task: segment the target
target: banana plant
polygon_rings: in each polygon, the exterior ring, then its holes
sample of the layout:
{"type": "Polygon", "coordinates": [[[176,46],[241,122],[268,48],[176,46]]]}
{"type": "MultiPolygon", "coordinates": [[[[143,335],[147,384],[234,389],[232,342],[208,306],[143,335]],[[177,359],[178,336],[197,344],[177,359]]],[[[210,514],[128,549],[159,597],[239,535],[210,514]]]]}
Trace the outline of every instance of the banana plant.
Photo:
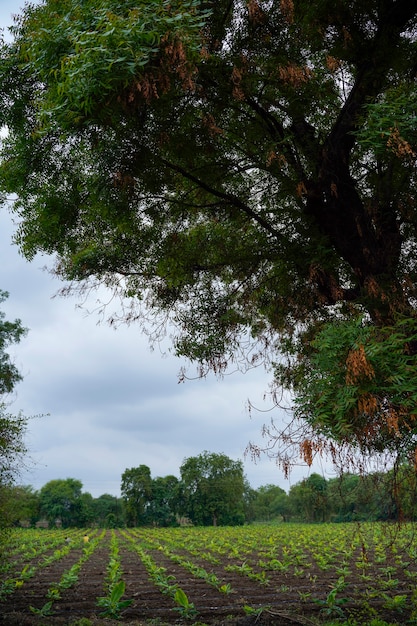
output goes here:
{"type": "Polygon", "coordinates": [[[106,596],[97,599],[97,605],[104,609],[100,614],[101,616],[116,619],[120,619],[122,612],[132,604],[133,600],[129,599],[121,600],[125,592],[125,583],[123,580],[119,580],[118,582],[112,585],[110,593],[106,596]]]}
{"type": "Polygon", "coordinates": [[[183,617],[189,619],[193,619],[198,613],[195,607],[194,603],[190,602],[187,595],[181,588],[177,588],[174,596],[174,600],[178,606],[174,609],[179,611],[183,617]]]}

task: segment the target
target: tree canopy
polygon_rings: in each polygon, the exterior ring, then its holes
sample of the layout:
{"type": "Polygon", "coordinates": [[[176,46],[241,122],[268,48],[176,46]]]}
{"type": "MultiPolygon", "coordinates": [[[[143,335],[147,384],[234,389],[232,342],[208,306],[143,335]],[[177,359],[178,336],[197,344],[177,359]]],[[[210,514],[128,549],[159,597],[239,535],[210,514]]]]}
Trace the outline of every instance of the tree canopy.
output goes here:
{"type": "Polygon", "coordinates": [[[309,463],[320,445],[321,437],[371,453],[386,450],[415,457],[417,337],[416,292],[416,128],[417,10],[410,0],[279,0],[172,0],[43,0],[38,6],[26,5],[13,27],[14,41],[4,46],[0,71],[0,118],[9,130],[1,151],[0,186],[4,193],[18,195],[13,208],[20,221],[16,239],[27,259],[39,252],[57,253],[56,274],[81,286],[104,283],[120,295],[124,303],[123,320],[149,323],[149,310],[158,329],[164,321],[175,329],[175,352],[221,374],[230,363],[265,364],[274,369],[276,384],[288,387],[295,397],[295,415],[312,430],[300,438],[301,453],[309,463]]]}
{"type": "Polygon", "coordinates": [[[233,460],[223,454],[205,452],[197,456],[186,458],[180,468],[182,488],[182,509],[193,523],[199,525],[232,525],[244,522],[244,502],[245,482],[242,462],[233,460]]]}
{"type": "Polygon", "coordinates": [[[82,485],[81,481],[73,478],[55,479],[50,481],[43,486],[39,492],[39,496],[40,512],[48,521],[53,526],[59,521],[63,527],[80,526],[87,526],[89,521],[86,514],[87,508],[83,499],[82,489],[82,485]]]}
{"type": "MultiPolygon", "coordinates": [[[[11,357],[7,350],[11,344],[18,343],[27,332],[19,319],[12,321],[7,320],[4,312],[0,310],[0,529],[8,523],[10,506],[8,489],[22,468],[27,449],[24,439],[27,425],[27,418],[20,413],[16,415],[10,413],[5,399],[14,389],[16,385],[22,378],[11,357]]],[[[0,290],[0,305],[7,299],[8,293],[0,290]]]]}
{"type": "Polygon", "coordinates": [[[210,453],[206,451],[195,457],[186,458],[180,468],[181,480],[172,475],[152,478],[150,468],[146,465],[128,469],[122,473],[121,489],[125,520],[128,525],[143,525],[152,524],[160,526],[177,525],[179,518],[184,518],[198,525],[212,525],[239,524],[244,522],[244,496],[247,488],[241,461],[235,461],[223,454],[210,453]]]}
{"type": "Polygon", "coordinates": [[[127,523],[134,526],[146,523],[148,520],[148,511],[152,497],[152,481],[150,468],[143,464],[138,467],[127,469],[122,473],[121,490],[127,523]]]}
{"type": "MultiPolygon", "coordinates": [[[[9,347],[20,340],[27,332],[18,318],[12,322],[6,319],[6,314],[0,310],[0,553],[2,549],[3,531],[11,522],[13,518],[13,501],[10,490],[11,486],[23,468],[27,449],[25,441],[25,437],[28,419],[20,412],[16,415],[10,413],[6,399],[22,379],[21,375],[8,351],[9,347]]],[[[0,290],[0,305],[6,300],[9,294],[5,291],[0,290]]]]}
{"type": "MultiPolygon", "coordinates": [[[[9,353],[6,351],[9,346],[20,341],[23,336],[28,332],[22,325],[21,320],[17,319],[12,322],[7,320],[4,312],[0,310],[0,395],[3,396],[8,393],[12,392],[16,384],[22,380],[22,376],[15,365],[9,353]]],[[[9,294],[0,290],[0,305],[8,298],[9,294]]]]}

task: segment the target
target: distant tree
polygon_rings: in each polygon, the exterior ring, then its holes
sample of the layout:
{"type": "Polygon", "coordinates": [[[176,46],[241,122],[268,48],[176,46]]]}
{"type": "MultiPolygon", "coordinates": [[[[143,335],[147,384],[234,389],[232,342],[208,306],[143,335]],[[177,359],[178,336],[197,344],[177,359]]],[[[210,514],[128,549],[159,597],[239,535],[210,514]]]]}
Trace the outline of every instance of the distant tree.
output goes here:
{"type": "MultiPolygon", "coordinates": [[[[7,194],[16,194],[14,209],[20,224],[16,237],[24,255],[31,260],[38,251],[57,254],[56,274],[82,286],[106,284],[124,299],[124,320],[141,320],[147,328],[151,310],[158,330],[173,318],[175,352],[199,363],[202,371],[222,372],[230,363],[271,365],[277,386],[289,388],[295,396],[296,416],[303,426],[293,448],[308,462],[326,445],[352,446],[367,455],[383,451],[415,458],[416,439],[417,313],[416,114],[417,10],[411,0],[215,0],[46,0],[25,5],[13,28],[14,41],[4,47],[0,67],[0,122],[9,129],[1,154],[0,187],[7,194]]],[[[288,467],[289,457],[282,452],[281,461],[288,467]]]]}
{"type": "Polygon", "coordinates": [[[124,518],[122,508],[121,499],[109,494],[103,494],[93,500],[94,521],[101,527],[112,528],[120,527],[124,525],[124,518]]]}
{"type": "Polygon", "coordinates": [[[405,491],[399,489],[400,484],[404,485],[399,477],[403,474],[401,470],[395,472],[391,471],[382,472],[373,472],[363,475],[347,473],[327,481],[327,490],[328,506],[332,521],[365,521],[399,519],[398,510],[405,510],[400,501],[403,497],[409,501],[412,491],[407,496],[405,491]]]}
{"type": "Polygon", "coordinates": [[[333,521],[351,521],[361,519],[362,511],[360,505],[360,486],[361,480],[359,475],[353,474],[343,474],[339,477],[332,478],[327,481],[327,491],[329,504],[332,514],[333,521]]]}
{"type": "MultiPolygon", "coordinates": [[[[404,465],[387,471],[380,471],[374,472],[364,477],[359,483],[360,487],[358,497],[360,502],[358,507],[360,511],[365,511],[367,515],[366,519],[380,521],[400,521],[405,519],[405,511],[412,514],[412,507],[409,506],[415,495],[415,480],[407,480],[404,465]]],[[[415,474],[414,467],[411,472],[415,474]]],[[[410,474],[407,478],[411,478],[410,474]]]]}
{"type": "Polygon", "coordinates": [[[94,521],[94,500],[92,496],[89,492],[82,492],[80,500],[80,505],[79,518],[77,524],[79,526],[87,527],[92,525],[94,521]]]}
{"type": "Polygon", "coordinates": [[[244,503],[245,481],[242,462],[233,460],[223,454],[210,453],[206,451],[197,456],[186,458],[180,468],[184,512],[196,525],[211,525],[242,524],[245,518],[244,513],[244,503]]]}
{"type": "Polygon", "coordinates": [[[53,527],[59,520],[63,527],[82,526],[87,522],[86,517],[85,504],[82,497],[82,481],[72,478],[51,480],[42,487],[39,492],[40,511],[42,516],[44,516],[53,527]]]}
{"type": "Polygon", "coordinates": [[[244,491],[243,496],[244,508],[244,512],[245,522],[249,523],[253,522],[256,518],[255,507],[254,505],[257,498],[257,491],[253,488],[251,486],[247,478],[245,476],[244,481],[244,491]]]}
{"type": "Polygon", "coordinates": [[[256,490],[253,505],[255,519],[259,520],[266,521],[276,518],[281,517],[285,520],[289,513],[289,509],[288,496],[284,489],[275,485],[268,484],[260,487],[256,490]]]}
{"type": "Polygon", "coordinates": [[[406,520],[417,521],[417,472],[412,464],[407,463],[402,465],[397,473],[395,473],[394,480],[390,480],[391,496],[396,506],[397,516],[399,520],[406,520]]]}
{"type": "Polygon", "coordinates": [[[177,515],[179,508],[179,481],[177,477],[172,475],[162,477],[158,477],[152,480],[152,498],[149,507],[149,518],[152,523],[159,526],[171,526],[176,524],[177,515]]]}
{"type": "Polygon", "coordinates": [[[305,486],[304,481],[300,481],[290,486],[289,492],[289,500],[291,515],[295,520],[300,521],[308,521],[309,517],[309,512],[306,495],[306,490],[305,486]]]}
{"type": "Polygon", "coordinates": [[[31,485],[9,485],[8,490],[8,512],[10,521],[13,525],[17,525],[21,522],[25,522],[32,526],[39,520],[39,495],[31,485]]]}
{"type": "Polygon", "coordinates": [[[149,522],[149,509],[152,498],[152,481],[150,468],[143,464],[136,468],[127,469],[122,473],[121,488],[121,492],[123,500],[124,512],[127,525],[132,526],[140,526],[149,522]]]}
{"type": "Polygon", "coordinates": [[[316,473],[312,473],[309,477],[294,485],[290,488],[288,496],[290,508],[292,512],[299,520],[310,522],[322,522],[328,519],[330,511],[329,512],[327,489],[327,482],[324,477],[316,473]]]}
{"type": "Polygon", "coordinates": [[[309,477],[291,486],[288,496],[288,504],[291,515],[299,521],[310,522],[330,521],[335,522],[358,521],[391,521],[414,520],[417,516],[416,503],[417,499],[417,477],[414,467],[409,464],[402,464],[397,468],[360,474],[347,473],[327,480],[322,476],[314,473],[309,477]]]}

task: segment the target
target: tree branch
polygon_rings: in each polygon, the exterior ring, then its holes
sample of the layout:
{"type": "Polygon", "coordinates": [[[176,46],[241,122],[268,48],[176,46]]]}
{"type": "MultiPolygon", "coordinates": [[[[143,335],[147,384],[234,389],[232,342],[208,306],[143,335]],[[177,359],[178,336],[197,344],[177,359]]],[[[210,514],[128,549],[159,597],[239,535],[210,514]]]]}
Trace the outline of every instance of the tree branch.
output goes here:
{"type": "Polygon", "coordinates": [[[277,230],[266,220],[252,209],[239,198],[232,194],[214,188],[182,167],[166,160],[162,159],[163,164],[170,169],[180,174],[188,180],[195,183],[199,187],[214,196],[225,201],[244,213],[270,234],[276,238],[282,240],[283,238],[282,234],[277,230]]]}

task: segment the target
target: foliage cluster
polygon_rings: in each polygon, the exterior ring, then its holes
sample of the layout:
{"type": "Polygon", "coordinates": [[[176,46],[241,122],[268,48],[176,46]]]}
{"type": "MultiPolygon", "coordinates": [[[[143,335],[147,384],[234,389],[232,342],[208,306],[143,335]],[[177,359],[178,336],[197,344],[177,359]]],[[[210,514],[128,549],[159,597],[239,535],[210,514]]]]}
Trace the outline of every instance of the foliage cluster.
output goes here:
{"type": "MultiPolygon", "coordinates": [[[[7,410],[7,405],[4,398],[13,391],[16,385],[22,378],[7,350],[11,344],[18,342],[27,332],[18,319],[13,322],[6,320],[5,312],[1,311],[0,316],[0,490],[11,483],[18,472],[19,464],[23,459],[26,449],[23,439],[26,427],[27,419],[20,414],[16,416],[11,415],[7,410]]],[[[0,305],[9,297],[7,292],[0,291],[0,305]]]]}
{"type": "Polygon", "coordinates": [[[231,363],[246,367],[289,360],[286,368],[277,367],[276,386],[284,382],[295,394],[297,415],[306,426],[305,439],[319,448],[322,436],[339,446],[352,446],[367,454],[382,451],[413,456],[415,448],[416,262],[416,169],[415,87],[417,11],[409,0],[268,1],[264,0],[138,0],[44,0],[37,5],[26,4],[12,30],[14,41],[4,46],[0,66],[0,120],[9,129],[1,149],[0,186],[6,194],[17,194],[13,209],[21,221],[15,238],[29,260],[38,252],[57,253],[56,274],[83,287],[104,283],[123,299],[122,320],[154,325],[155,334],[171,322],[176,352],[198,363],[202,374],[210,369],[222,374],[231,363]]]}
{"type": "MultiPolygon", "coordinates": [[[[17,415],[10,413],[6,400],[7,396],[13,391],[22,378],[11,357],[7,350],[12,344],[17,343],[24,337],[27,331],[22,325],[21,321],[17,319],[12,322],[7,320],[4,312],[0,310],[0,558],[2,551],[2,545],[4,533],[12,521],[11,508],[11,487],[24,466],[27,450],[25,442],[25,436],[28,420],[20,411],[17,415]]],[[[0,290],[0,305],[6,300],[9,294],[0,290]]]]}

